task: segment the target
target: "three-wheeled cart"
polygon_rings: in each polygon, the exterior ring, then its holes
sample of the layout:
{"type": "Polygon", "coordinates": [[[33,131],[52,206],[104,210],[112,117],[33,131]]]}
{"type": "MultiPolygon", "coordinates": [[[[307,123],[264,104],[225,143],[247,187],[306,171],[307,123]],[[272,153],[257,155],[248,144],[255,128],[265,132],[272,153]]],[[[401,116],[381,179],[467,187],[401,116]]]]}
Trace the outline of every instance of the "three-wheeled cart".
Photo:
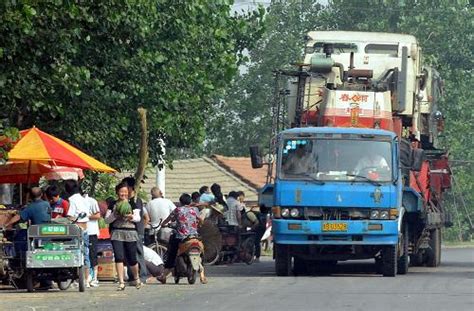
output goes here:
{"type": "Polygon", "coordinates": [[[85,288],[84,261],[84,245],[82,235],[83,233],[81,228],[74,224],[60,224],[48,223],[50,224],[32,225],[28,228],[28,250],[26,254],[26,269],[27,274],[26,285],[28,292],[34,291],[34,282],[40,280],[49,280],[57,282],[61,290],[67,289],[73,280],[78,280],[79,288],[79,292],[84,292],[85,288]]]}

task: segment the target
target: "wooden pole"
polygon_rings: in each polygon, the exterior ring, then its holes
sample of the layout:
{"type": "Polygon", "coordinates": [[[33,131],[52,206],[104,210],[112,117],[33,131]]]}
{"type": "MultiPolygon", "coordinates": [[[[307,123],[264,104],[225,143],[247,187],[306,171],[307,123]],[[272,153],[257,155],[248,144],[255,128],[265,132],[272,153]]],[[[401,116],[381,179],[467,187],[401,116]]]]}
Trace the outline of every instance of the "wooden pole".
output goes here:
{"type": "Polygon", "coordinates": [[[139,157],[139,161],[137,169],[135,175],[136,185],[135,190],[138,194],[140,188],[142,179],[143,179],[148,161],[149,152],[148,151],[148,141],[147,118],[147,110],[141,107],[137,110],[139,115],[141,132],[140,138],[139,157]]]}

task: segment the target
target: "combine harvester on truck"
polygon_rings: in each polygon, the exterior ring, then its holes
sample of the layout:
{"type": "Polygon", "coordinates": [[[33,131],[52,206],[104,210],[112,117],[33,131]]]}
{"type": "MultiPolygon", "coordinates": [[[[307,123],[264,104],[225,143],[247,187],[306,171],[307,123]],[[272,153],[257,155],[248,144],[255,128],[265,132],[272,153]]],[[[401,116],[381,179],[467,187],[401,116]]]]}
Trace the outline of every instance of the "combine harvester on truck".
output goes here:
{"type": "MultiPolygon", "coordinates": [[[[298,64],[298,70],[276,72],[275,102],[273,106],[273,136],[269,151],[275,161],[269,161],[267,183],[261,190],[259,200],[260,205],[272,208],[276,275],[286,276],[293,272],[299,274],[316,265],[324,266],[346,260],[374,258],[378,272],[386,276],[407,273],[409,265],[437,267],[441,262],[441,229],[451,224],[450,216],[442,205],[443,192],[450,187],[450,172],[446,150],[439,149],[438,138],[443,129],[443,117],[437,106],[442,92],[442,81],[434,69],[423,66],[421,48],[414,36],[400,34],[360,32],[317,31],[308,33],[303,64],[298,64]]],[[[263,167],[262,153],[257,145],[250,147],[253,168],[263,167]]]]}

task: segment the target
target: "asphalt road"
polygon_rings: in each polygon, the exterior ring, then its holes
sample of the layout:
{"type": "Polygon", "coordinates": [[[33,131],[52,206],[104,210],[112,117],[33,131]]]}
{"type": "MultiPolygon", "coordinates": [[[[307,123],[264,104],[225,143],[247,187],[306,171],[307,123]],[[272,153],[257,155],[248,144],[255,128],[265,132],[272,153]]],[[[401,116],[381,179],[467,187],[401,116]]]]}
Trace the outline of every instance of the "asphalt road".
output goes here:
{"type": "Polygon", "coordinates": [[[0,310],[140,310],[204,310],[208,311],[229,310],[373,310],[447,310],[451,311],[474,310],[474,249],[470,248],[443,249],[442,265],[438,268],[412,267],[407,275],[390,278],[385,278],[374,273],[374,264],[370,261],[339,263],[335,270],[328,274],[317,273],[312,275],[295,277],[276,277],[273,268],[273,261],[267,257],[259,263],[249,266],[241,264],[208,267],[209,284],[186,285],[184,280],[179,285],[171,284],[148,284],[139,290],[129,286],[124,292],[116,292],[116,284],[102,282],[99,288],[80,293],[76,290],[27,293],[4,289],[0,290],[0,310]]]}

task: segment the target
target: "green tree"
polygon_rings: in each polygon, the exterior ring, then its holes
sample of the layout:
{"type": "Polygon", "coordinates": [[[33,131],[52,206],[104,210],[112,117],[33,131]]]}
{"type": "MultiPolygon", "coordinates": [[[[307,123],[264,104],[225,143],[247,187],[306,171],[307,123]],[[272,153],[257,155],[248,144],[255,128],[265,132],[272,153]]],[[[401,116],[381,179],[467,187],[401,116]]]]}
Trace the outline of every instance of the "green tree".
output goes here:
{"type": "Polygon", "coordinates": [[[198,0],[189,1],[149,0],[121,1],[117,0],[99,1],[20,1],[9,0],[0,2],[0,95],[1,111],[11,124],[21,128],[36,126],[75,144],[85,151],[118,168],[130,168],[136,166],[139,140],[138,106],[148,109],[151,161],[156,164],[162,152],[158,139],[163,138],[169,148],[198,145],[204,137],[204,124],[209,113],[211,104],[233,78],[242,59],[241,51],[255,39],[255,31],[260,29],[261,12],[253,12],[237,17],[230,16],[231,0],[210,1],[198,0]]]}
{"type": "Polygon", "coordinates": [[[322,27],[321,21],[318,17],[324,15],[323,6],[314,1],[276,1],[268,8],[265,20],[265,32],[254,48],[249,49],[249,61],[246,65],[245,72],[236,78],[228,89],[224,98],[215,105],[216,115],[208,125],[207,129],[206,152],[228,155],[248,155],[248,146],[257,143],[267,145],[271,132],[271,109],[274,92],[274,76],[273,71],[279,69],[295,69],[294,63],[301,57],[304,40],[304,36],[307,31],[322,27]]]}
{"type": "Polygon", "coordinates": [[[18,140],[19,136],[19,132],[17,128],[11,127],[6,126],[6,122],[0,122],[0,166],[8,160],[8,151],[12,148],[14,143],[18,140]]]}

